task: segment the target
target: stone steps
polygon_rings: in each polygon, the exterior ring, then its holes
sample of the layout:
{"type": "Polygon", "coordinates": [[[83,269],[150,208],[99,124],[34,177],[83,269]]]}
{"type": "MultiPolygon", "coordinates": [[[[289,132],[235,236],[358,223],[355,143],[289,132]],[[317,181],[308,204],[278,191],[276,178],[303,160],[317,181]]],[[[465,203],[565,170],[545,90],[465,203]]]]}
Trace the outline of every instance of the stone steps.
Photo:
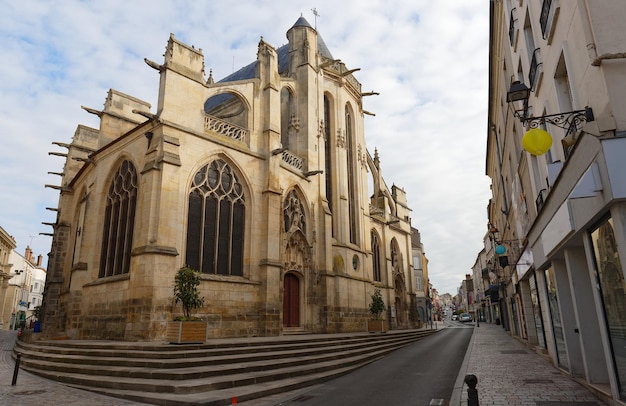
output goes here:
{"type": "Polygon", "coordinates": [[[351,334],[306,335],[218,340],[211,340],[205,344],[187,345],[171,345],[159,343],[134,343],[77,341],[73,340],[24,342],[18,341],[13,354],[21,354],[21,367],[25,370],[68,385],[121,398],[158,405],[229,405],[233,397],[244,401],[301,388],[322,382],[350,372],[395,350],[432,334],[436,330],[395,330],[384,334],[355,333],[351,334]]]}

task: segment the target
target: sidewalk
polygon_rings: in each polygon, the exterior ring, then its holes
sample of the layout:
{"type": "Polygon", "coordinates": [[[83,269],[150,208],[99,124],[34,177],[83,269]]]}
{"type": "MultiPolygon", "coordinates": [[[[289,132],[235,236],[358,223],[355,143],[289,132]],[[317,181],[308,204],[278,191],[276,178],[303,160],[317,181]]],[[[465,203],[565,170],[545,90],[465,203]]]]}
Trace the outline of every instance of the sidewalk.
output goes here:
{"type": "Polygon", "coordinates": [[[490,405],[543,406],[590,406],[605,405],[586,388],[555,367],[546,359],[521,342],[511,336],[499,325],[483,323],[475,329],[456,383],[450,406],[467,405],[467,387],[464,383],[465,374],[474,374],[478,380],[477,389],[480,406],[490,405]]]}
{"type": "Polygon", "coordinates": [[[135,406],[143,404],[109,397],[90,392],[72,388],[44,378],[39,377],[20,369],[18,374],[15,387],[12,383],[15,363],[12,357],[12,351],[16,338],[17,331],[0,330],[0,406],[27,406],[38,405],[91,406],[135,406]]]}

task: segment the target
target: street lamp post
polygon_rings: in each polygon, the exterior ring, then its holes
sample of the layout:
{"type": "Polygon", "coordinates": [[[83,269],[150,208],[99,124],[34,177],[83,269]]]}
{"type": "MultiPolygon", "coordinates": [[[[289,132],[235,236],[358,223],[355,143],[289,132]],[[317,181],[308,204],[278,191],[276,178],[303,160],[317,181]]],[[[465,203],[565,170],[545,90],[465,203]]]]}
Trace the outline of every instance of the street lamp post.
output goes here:
{"type": "Polygon", "coordinates": [[[477,288],[477,293],[478,291],[477,297],[477,301],[476,301],[479,305],[475,313],[476,313],[476,327],[480,327],[479,321],[480,317],[480,290],[481,289],[477,288]]]}
{"type": "MultiPolygon", "coordinates": [[[[20,277],[19,286],[18,284],[19,290],[16,298],[15,309],[16,307],[15,316],[14,328],[19,327],[19,328],[23,327],[21,324],[22,319],[21,316],[24,315],[24,321],[25,319],[26,311],[21,309],[25,306],[26,301],[24,301],[26,280],[28,273],[26,270],[16,270],[15,275],[20,277]]],[[[28,309],[28,305],[26,305],[26,310],[28,309]]]]}

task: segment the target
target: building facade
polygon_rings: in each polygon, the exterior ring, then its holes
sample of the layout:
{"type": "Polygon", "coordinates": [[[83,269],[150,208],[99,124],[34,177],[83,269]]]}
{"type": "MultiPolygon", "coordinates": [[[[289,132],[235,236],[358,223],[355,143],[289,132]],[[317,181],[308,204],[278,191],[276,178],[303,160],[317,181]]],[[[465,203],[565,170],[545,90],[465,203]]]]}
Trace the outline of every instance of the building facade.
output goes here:
{"type": "Polygon", "coordinates": [[[492,313],[492,307],[490,298],[484,293],[489,291],[489,270],[486,257],[486,251],[484,248],[478,255],[472,269],[472,285],[474,290],[473,295],[474,299],[471,308],[468,310],[475,320],[495,322],[495,318],[492,313]]]}
{"type": "Polygon", "coordinates": [[[9,287],[9,280],[13,277],[12,272],[11,254],[17,246],[15,239],[0,226],[0,304],[0,328],[8,328],[8,324],[4,321],[9,319],[5,317],[5,303],[9,300],[8,298],[10,290],[9,287]]]}
{"type": "Polygon", "coordinates": [[[555,365],[590,388],[610,404],[626,404],[626,295],[625,272],[621,258],[626,258],[626,98],[626,33],[622,23],[626,17],[626,5],[623,1],[495,0],[490,2],[491,22],[488,133],[486,170],[492,181],[492,196],[488,208],[489,222],[485,247],[488,266],[489,293],[497,301],[504,328],[547,355],[555,365]]]}
{"type": "Polygon", "coordinates": [[[417,311],[418,313],[419,327],[423,326],[425,322],[429,320],[429,310],[432,306],[431,299],[429,293],[428,266],[428,261],[425,250],[424,245],[421,240],[421,235],[418,229],[411,227],[411,237],[413,262],[413,268],[417,311]]]}
{"type": "Polygon", "coordinates": [[[417,327],[416,293],[411,254],[410,211],[404,191],[398,187],[387,188],[381,172],[380,157],[366,149],[363,105],[365,93],[347,65],[334,58],[314,28],[302,17],[287,32],[288,43],[278,49],[260,39],[255,62],[219,81],[206,74],[203,52],[170,36],[162,64],[145,59],[160,77],[158,103],[154,114],[149,103],[110,89],[103,110],[84,108],[100,118],[100,129],[79,126],[70,144],[55,143],[68,149],[60,185],[46,185],[60,192],[44,297],[43,333],[90,339],[159,340],[165,336],[167,322],[182,312],[173,300],[174,273],[185,264],[201,272],[200,290],[206,305],[195,314],[209,321],[210,337],[261,336],[279,335],[295,331],[312,333],[364,331],[370,297],[375,289],[380,289],[388,309],[385,316],[393,328],[417,327]]]}
{"type": "Polygon", "coordinates": [[[12,330],[20,328],[31,328],[36,319],[36,307],[42,304],[43,293],[46,277],[46,271],[42,267],[42,257],[40,254],[35,260],[31,248],[27,247],[23,256],[13,249],[9,255],[10,267],[7,276],[6,286],[0,304],[0,324],[4,330],[12,330]]]}

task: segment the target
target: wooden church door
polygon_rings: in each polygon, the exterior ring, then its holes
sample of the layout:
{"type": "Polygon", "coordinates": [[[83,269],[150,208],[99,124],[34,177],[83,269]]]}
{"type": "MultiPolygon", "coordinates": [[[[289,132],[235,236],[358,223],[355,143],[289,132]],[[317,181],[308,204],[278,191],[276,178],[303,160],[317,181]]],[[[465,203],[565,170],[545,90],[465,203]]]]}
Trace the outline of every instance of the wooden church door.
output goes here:
{"type": "Polygon", "coordinates": [[[283,327],[298,327],[300,324],[300,284],[299,279],[295,274],[287,273],[284,278],[284,288],[283,311],[283,327]]]}

